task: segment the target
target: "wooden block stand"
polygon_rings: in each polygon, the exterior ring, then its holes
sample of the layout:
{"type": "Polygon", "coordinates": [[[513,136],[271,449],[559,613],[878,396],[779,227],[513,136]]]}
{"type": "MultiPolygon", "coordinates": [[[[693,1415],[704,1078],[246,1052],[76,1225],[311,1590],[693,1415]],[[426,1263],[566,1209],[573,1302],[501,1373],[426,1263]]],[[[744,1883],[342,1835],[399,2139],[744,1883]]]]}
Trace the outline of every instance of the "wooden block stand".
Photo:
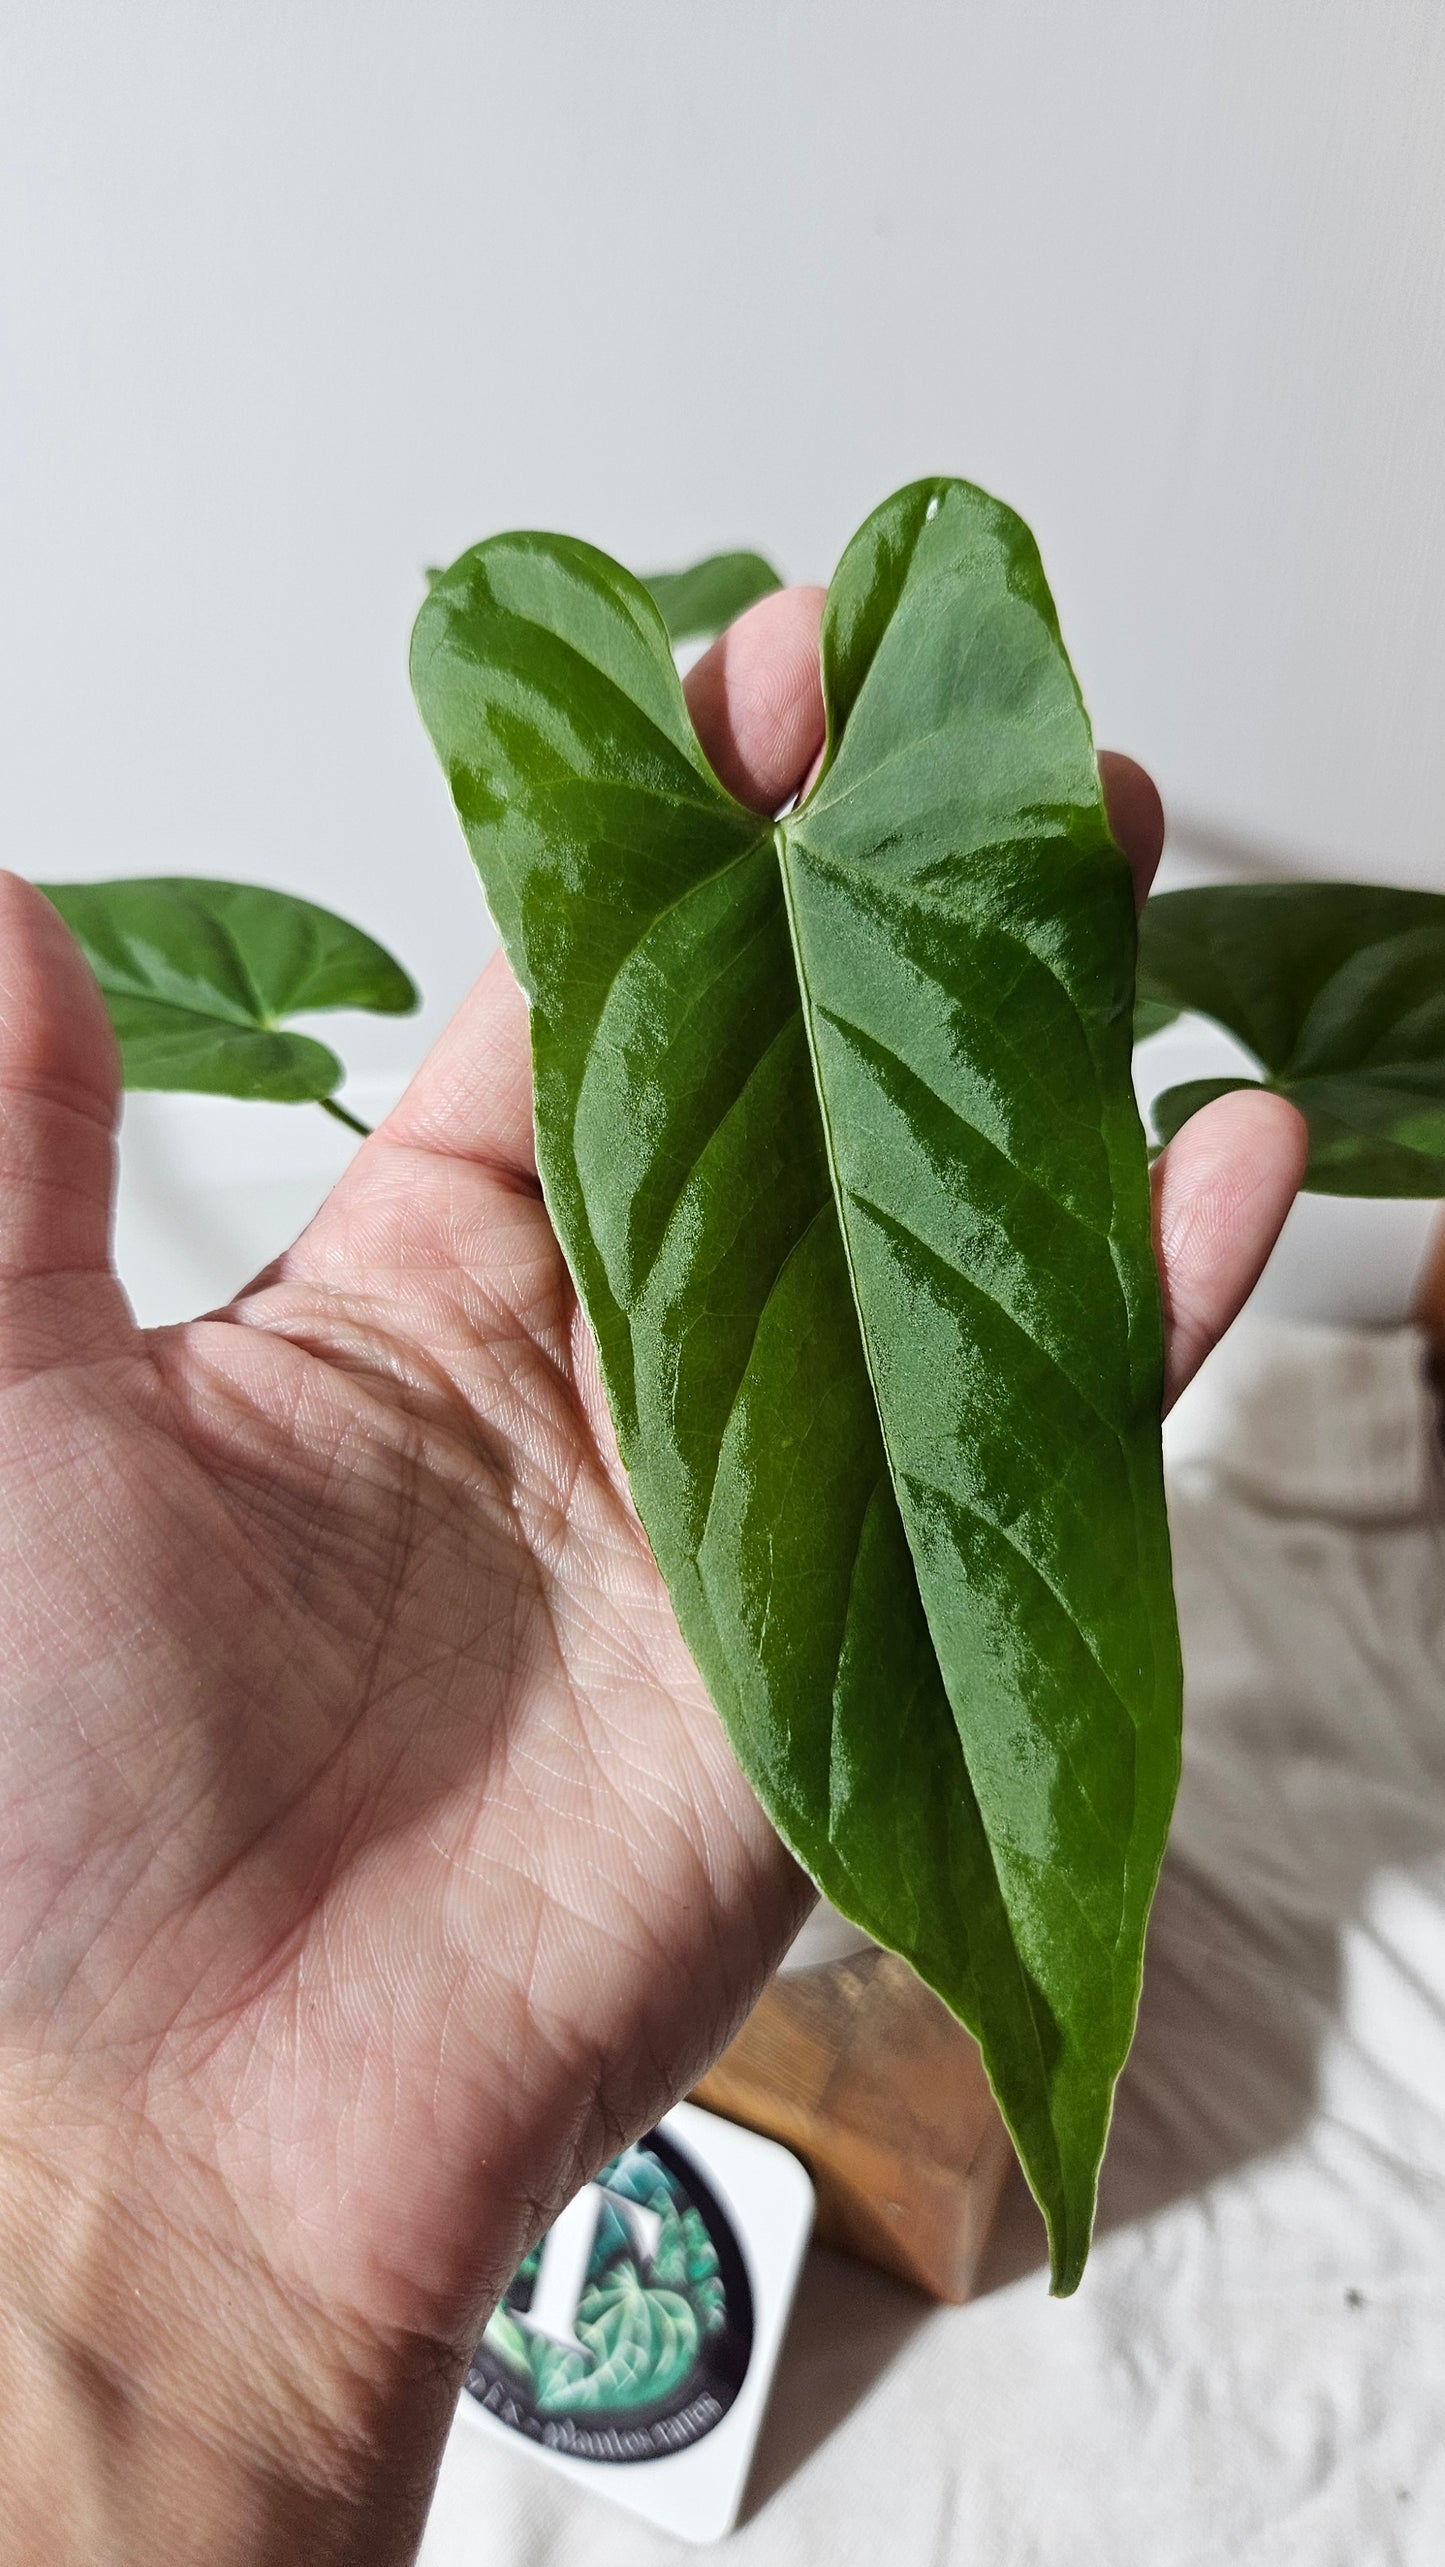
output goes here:
{"type": "Polygon", "coordinates": [[[967,2300],[1013,2154],[973,2040],[899,1958],[872,1948],[846,1960],[781,1974],[693,2095],[694,2102],[779,2140],[805,2161],[816,2187],[818,2240],[877,2264],[944,2302],[967,2300]]]}

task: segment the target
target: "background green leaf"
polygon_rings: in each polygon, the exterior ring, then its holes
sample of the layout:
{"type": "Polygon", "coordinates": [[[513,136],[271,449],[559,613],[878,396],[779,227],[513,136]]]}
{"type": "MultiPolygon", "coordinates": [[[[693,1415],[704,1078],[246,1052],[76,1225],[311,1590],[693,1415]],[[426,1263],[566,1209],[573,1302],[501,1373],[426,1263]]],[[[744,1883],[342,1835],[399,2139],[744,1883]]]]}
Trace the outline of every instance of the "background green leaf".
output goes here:
{"type": "Polygon", "coordinates": [[[1162,1332],[1151,1250],[1145,1153],[1130,1081],[1134,922],[1128,870],[1108,836],[1088,726],[1028,530],[968,484],[938,481],[897,494],[859,533],[835,576],[823,627],[829,758],[807,805],[776,827],[729,799],[697,746],[669,653],[633,579],[571,539],[504,535],[467,554],[434,588],[417,621],[413,681],[510,955],[531,998],[539,1168],[588,1315],[634,1494],[690,1645],[764,1806],[830,1898],[918,1968],[974,2030],[1050,2229],[1056,2288],[1082,2270],[1112,2089],[1134,2025],[1146,1918],[1177,1778],[1179,1673],[1159,1451],[1162,1332]]]}
{"type": "Polygon", "coordinates": [[[1134,1017],[1134,1039],[1136,1043],[1144,1041],[1177,1020],[1181,1010],[1156,999],[1140,997],[1136,1002],[1134,1017]]]}
{"type": "Polygon", "coordinates": [[[760,597],[778,589],[782,584],[779,574],[761,555],[746,550],[712,556],[684,570],[647,574],[641,582],[660,609],[673,643],[715,636],[760,597]]]}
{"type": "MultiPolygon", "coordinates": [[[[1432,1198],[1445,1194],[1445,896],[1362,884],[1318,883],[1223,886],[1161,895],[1147,902],[1141,929],[1140,1002],[1202,1012],[1237,1036],[1258,1060],[1265,1084],[1294,1101],[1309,1122],[1311,1147],[1305,1185],[1314,1192],[1432,1198]]],[[[1153,1108],[1161,1139],[1167,1140],[1198,1107],[1220,1093],[1259,1083],[1241,1075],[1187,1083],[1164,1092],[1153,1108]]]]}
{"type": "Polygon", "coordinates": [[[342,1066],[326,1045],[282,1028],[284,1018],[316,1010],[351,1008],[390,1014],[410,1012],[417,993],[402,967],[372,938],[327,910],[279,891],[200,878],[132,878],[106,882],[40,886],[77,938],[105,996],[121,1044],[124,1082],[131,1089],[187,1090],[283,1101],[328,1100],[343,1078],[342,1066]]]}

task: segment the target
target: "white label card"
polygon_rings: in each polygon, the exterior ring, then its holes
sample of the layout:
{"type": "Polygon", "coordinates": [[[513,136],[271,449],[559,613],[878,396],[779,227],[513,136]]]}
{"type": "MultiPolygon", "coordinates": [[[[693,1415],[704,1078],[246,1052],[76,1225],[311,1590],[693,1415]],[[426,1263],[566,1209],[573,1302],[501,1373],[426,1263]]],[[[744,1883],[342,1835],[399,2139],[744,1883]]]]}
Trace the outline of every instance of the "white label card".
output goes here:
{"type": "MultiPolygon", "coordinates": [[[[693,2106],[681,2105],[577,2194],[520,2268],[476,2351],[455,2431],[492,2437],[678,2536],[705,2544],[726,2535],[736,2520],[812,2221],[813,2191],[804,2167],[779,2145],[693,2106]]],[[[485,2525],[478,2523],[477,2559],[486,2553],[485,2525]]]]}

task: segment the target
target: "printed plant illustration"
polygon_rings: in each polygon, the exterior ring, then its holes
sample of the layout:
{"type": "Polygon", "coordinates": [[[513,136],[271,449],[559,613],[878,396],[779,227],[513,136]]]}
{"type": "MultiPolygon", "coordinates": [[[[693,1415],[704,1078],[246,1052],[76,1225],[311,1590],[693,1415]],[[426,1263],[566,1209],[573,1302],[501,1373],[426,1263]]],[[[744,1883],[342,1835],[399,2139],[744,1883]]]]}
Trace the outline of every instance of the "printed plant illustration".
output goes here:
{"type": "Polygon", "coordinates": [[[695,2206],[679,2204],[664,2169],[643,2149],[625,2151],[596,2181],[609,2192],[637,2202],[661,2222],[656,2249],[644,2264],[616,2209],[607,2201],[601,2211],[585,2290],[574,2321],[580,2351],[528,2330],[517,2315],[527,2309],[541,2256],[537,2248],[525,2260],[484,2334],[487,2347],[526,2388],[537,2411],[544,2415],[632,2412],[671,2398],[690,2377],[702,2346],[723,2326],[726,2311],[717,2253],[695,2206]]]}

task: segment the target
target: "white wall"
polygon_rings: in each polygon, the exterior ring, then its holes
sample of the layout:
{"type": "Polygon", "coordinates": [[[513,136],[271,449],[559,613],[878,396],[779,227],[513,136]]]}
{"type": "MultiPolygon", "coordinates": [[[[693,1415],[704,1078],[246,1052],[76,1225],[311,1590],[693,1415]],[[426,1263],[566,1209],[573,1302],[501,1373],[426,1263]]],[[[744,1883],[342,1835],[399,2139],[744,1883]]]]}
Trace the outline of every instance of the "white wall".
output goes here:
{"type": "MultiPolygon", "coordinates": [[[[423,564],[509,522],[577,528],[644,568],[738,539],[770,547],[793,575],[825,575],[852,526],[894,484],[922,470],[959,469],[1007,494],[1036,524],[1101,734],[1149,758],[1197,847],[1223,835],[1331,870],[1445,884],[1445,13],[1436,0],[1090,0],[385,0],[6,0],[0,75],[0,808],[7,859],[38,875],[191,868],[276,879],[350,910],[394,944],[429,988],[432,1022],[458,997],[489,935],[405,686],[406,638],[423,564]]],[[[343,1044],[365,1073],[389,1083],[418,1048],[416,1026],[362,1025],[343,1044]]]]}

